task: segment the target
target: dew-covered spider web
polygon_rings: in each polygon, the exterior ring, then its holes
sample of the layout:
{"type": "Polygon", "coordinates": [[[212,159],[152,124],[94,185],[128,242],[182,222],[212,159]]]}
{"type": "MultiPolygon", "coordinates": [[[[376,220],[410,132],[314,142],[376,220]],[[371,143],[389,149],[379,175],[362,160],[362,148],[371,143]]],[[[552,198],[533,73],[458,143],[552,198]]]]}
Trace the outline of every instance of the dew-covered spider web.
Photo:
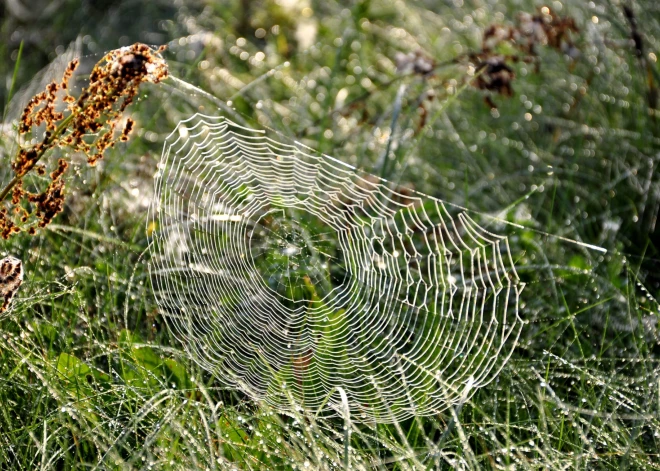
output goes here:
{"type": "Polygon", "coordinates": [[[386,181],[361,172],[329,156],[321,155],[299,143],[285,144],[274,133],[246,128],[223,116],[195,115],[179,124],[166,140],[155,182],[155,196],[150,216],[152,230],[152,277],[156,297],[168,324],[199,364],[223,381],[277,407],[286,408],[293,402],[313,411],[326,403],[339,408],[332,391],[344,389],[352,414],[382,422],[435,413],[461,403],[478,388],[490,382],[509,357],[520,332],[519,297],[524,285],[518,278],[507,239],[483,228],[466,212],[456,212],[440,200],[410,191],[397,191],[386,181]]]}

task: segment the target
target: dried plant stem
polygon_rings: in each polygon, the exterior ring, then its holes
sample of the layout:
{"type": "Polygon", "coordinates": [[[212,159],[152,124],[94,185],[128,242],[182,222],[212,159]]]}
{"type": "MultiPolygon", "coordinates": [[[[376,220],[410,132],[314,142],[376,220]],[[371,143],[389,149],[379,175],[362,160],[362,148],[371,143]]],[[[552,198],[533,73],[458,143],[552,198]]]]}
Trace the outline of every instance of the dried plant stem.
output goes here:
{"type": "Polygon", "coordinates": [[[154,50],[145,44],[137,43],[131,46],[108,52],[94,67],[89,76],[89,86],[83,89],[79,97],[74,97],[69,91],[69,82],[80,62],[76,59],[71,61],[64,72],[60,82],[53,81],[28,102],[18,123],[18,134],[22,135],[45,127],[45,134],[41,142],[31,145],[27,142],[19,142],[19,150],[11,166],[14,174],[10,181],[0,191],[0,237],[7,240],[13,235],[24,231],[32,235],[37,234],[37,228],[44,228],[64,209],[66,186],[64,175],[69,165],[68,154],[80,153],[86,155],[89,166],[93,166],[103,158],[104,152],[119,142],[126,142],[135,126],[135,121],[129,117],[123,123],[122,129],[116,129],[126,108],[137,97],[139,85],[145,82],[158,83],[168,76],[167,63],[159,56],[164,47],[154,50]],[[23,188],[25,176],[32,171],[42,176],[47,174],[47,167],[51,167],[50,182],[44,187],[43,182],[35,182],[31,192],[23,188]],[[52,165],[38,164],[50,150],[60,148],[64,154],[52,165]],[[59,112],[57,108],[60,102],[66,107],[59,112]]]}
{"type": "Polygon", "coordinates": [[[5,187],[0,194],[0,203],[10,194],[13,187],[22,180],[22,179],[40,160],[50,148],[50,144],[62,134],[73,119],[78,113],[73,112],[63,120],[56,129],[43,143],[40,150],[32,162],[21,174],[17,174],[5,187]]]}

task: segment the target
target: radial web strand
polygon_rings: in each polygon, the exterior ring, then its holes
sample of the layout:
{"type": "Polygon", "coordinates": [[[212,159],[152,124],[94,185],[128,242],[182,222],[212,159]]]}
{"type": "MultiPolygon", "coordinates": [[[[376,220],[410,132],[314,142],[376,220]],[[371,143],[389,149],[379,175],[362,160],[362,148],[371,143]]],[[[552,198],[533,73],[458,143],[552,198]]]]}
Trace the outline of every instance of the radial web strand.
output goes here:
{"type": "Polygon", "coordinates": [[[155,295],[170,328],[198,363],[226,383],[284,410],[293,402],[313,411],[328,402],[337,411],[340,407],[336,387],[345,389],[353,415],[381,422],[437,413],[462,402],[476,389],[490,382],[510,355],[520,332],[519,297],[523,287],[514,267],[507,239],[483,229],[464,211],[452,216],[441,200],[412,192],[395,191],[390,183],[359,171],[328,156],[318,155],[301,144],[284,144],[268,132],[251,130],[225,118],[197,114],[179,124],[166,141],[155,181],[155,196],[148,223],[153,230],[151,271],[155,295]]]}

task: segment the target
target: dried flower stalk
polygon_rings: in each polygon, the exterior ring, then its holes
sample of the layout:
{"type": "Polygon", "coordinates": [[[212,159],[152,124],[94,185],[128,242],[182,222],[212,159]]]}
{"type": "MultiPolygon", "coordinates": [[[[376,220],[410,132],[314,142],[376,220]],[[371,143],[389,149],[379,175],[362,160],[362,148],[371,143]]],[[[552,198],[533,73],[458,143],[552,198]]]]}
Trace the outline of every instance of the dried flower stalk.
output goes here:
{"type": "MultiPolygon", "coordinates": [[[[571,35],[579,32],[575,20],[571,17],[559,17],[550,7],[544,6],[539,9],[538,14],[520,13],[516,25],[507,27],[499,24],[490,25],[484,32],[481,51],[468,54],[469,61],[480,74],[473,82],[473,86],[479,89],[509,97],[513,95],[512,81],[516,78],[512,65],[517,62],[534,63],[537,73],[540,66],[538,47],[548,47],[562,52],[573,59],[580,53],[572,40],[571,35]],[[502,50],[514,50],[520,53],[514,55],[502,53],[502,50]]],[[[486,101],[492,108],[496,107],[488,96],[486,101]]]]}
{"type": "Polygon", "coordinates": [[[30,171],[45,177],[47,165],[39,164],[43,157],[55,148],[66,149],[65,155],[80,152],[87,156],[88,163],[93,166],[103,157],[105,151],[120,141],[127,141],[135,123],[129,117],[121,130],[117,128],[127,107],[134,101],[141,83],[145,82],[158,83],[168,76],[167,63],[159,56],[165,47],[155,50],[143,44],[137,43],[132,46],[110,51],[94,66],[89,78],[89,85],[77,98],[70,94],[68,83],[78,65],[78,60],[70,62],[60,82],[51,82],[44,91],[32,98],[22,113],[18,127],[19,135],[24,135],[45,125],[45,133],[41,142],[31,145],[21,145],[12,166],[14,177],[0,192],[0,236],[7,240],[11,235],[24,231],[35,234],[37,227],[46,227],[63,208],[65,193],[65,175],[69,165],[66,159],[60,158],[52,167],[47,187],[42,192],[32,193],[23,188],[24,178],[30,171]],[[58,111],[57,104],[65,104],[63,111],[58,111]],[[11,194],[11,201],[5,201],[11,194]]]}
{"type": "Polygon", "coordinates": [[[10,256],[0,260],[0,313],[5,312],[9,306],[13,298],[23,281],[23,269],[21,260],[10,256]]]}

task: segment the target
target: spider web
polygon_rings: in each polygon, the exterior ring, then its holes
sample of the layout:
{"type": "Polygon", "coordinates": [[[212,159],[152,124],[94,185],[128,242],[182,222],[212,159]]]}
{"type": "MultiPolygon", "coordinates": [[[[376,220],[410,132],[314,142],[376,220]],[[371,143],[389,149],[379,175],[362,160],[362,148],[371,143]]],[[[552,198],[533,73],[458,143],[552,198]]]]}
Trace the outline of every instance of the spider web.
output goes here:
{"type": "Polygon", "coordinates": [[[284,144],[265,131],[246,128],[225,117],[197,114],[179,123],[167,139],[155,179],[155,196],[149,218],[153,236],[151,271],[155,295],[169,326],[199,364],[223,381],[284,410],[293,402],[313,410],[328,402],[335,410],[341,406],[332,399],[336,387],[345,390],[352,413],[380,422],[436,413],[461,403],[478,388],[490,382],[509,357],[520,333],[519,297],[524,285],[517,275],[506,238],[487,231],[464,212],[452,215],[443,201],[411,191],[396,191],[387,181],[365,174],[327,155],[317,155],[300,143],[284,144]]]}

